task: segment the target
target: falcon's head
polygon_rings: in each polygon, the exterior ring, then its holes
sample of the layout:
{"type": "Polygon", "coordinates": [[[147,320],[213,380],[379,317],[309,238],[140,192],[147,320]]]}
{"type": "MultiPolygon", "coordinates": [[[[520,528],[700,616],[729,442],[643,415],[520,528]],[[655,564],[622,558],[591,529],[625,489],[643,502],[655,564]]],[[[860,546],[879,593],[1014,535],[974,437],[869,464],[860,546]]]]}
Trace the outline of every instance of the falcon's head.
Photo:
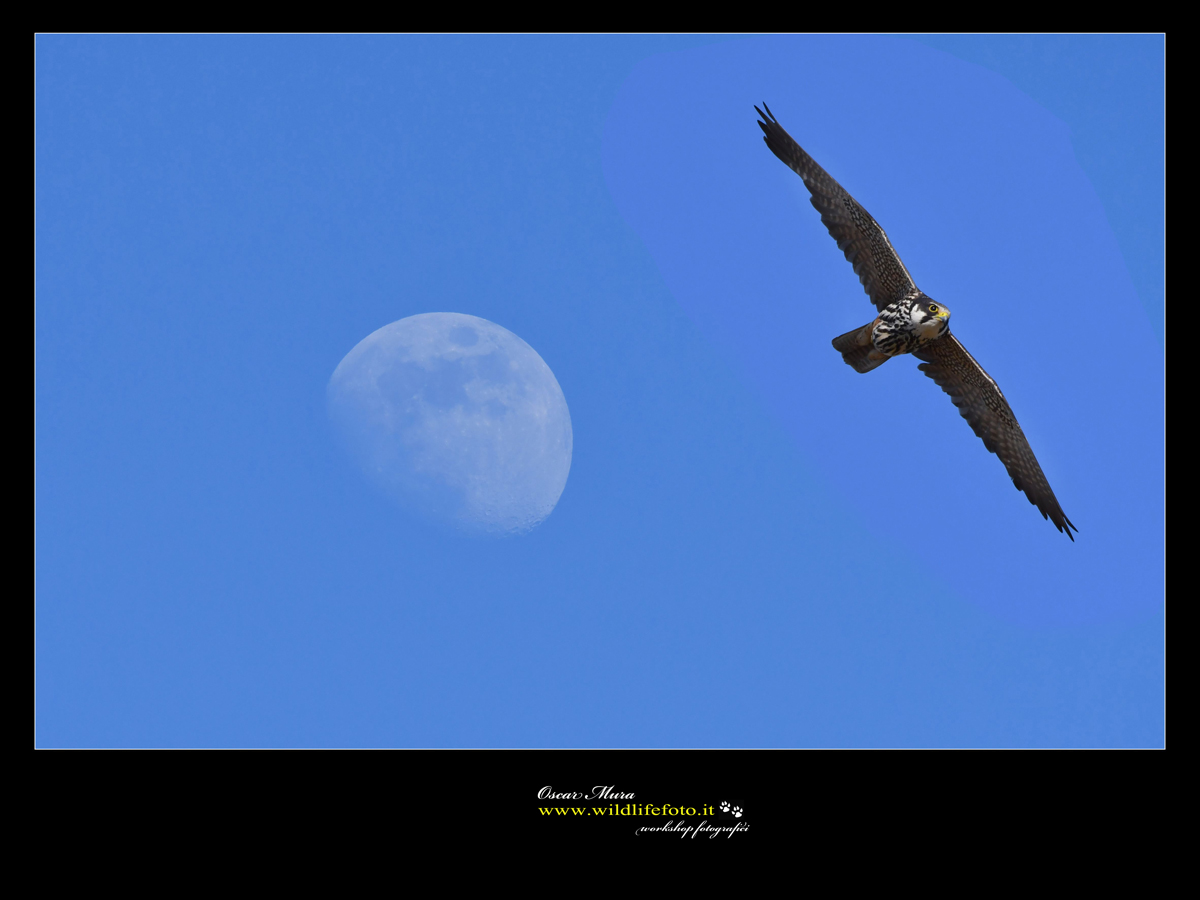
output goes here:
{"type": "Polygon", "coordinates": [[[942,335],[948,327],[950,312],[946,307],[938,303],[927,296],[923,295],[913,304],[910,314],[910,318],[914,329],[920,336],[923,341],[933,340],[942,335]]]}

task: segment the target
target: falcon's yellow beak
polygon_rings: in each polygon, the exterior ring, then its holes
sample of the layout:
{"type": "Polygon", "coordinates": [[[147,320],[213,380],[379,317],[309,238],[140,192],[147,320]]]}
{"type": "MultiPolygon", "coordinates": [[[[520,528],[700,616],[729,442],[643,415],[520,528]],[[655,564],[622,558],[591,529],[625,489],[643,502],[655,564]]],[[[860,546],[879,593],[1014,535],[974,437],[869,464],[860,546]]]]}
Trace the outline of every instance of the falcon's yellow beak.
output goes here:
{"type": "Polygon", "coordinates": [[[948,319],[950,316],[950,311],[942,305],[937,313],[937,317],[943,319],[948,319]]]}

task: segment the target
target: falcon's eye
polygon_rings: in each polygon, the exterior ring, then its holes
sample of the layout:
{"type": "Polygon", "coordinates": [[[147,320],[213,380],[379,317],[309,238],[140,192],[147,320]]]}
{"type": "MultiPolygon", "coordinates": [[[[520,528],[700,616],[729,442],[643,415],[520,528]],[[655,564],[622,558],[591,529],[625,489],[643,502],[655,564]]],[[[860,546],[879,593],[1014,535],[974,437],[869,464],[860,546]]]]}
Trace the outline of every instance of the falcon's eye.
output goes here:
{"type": "Polygon", "coordinates": [[[930,304],[928,308],[930,313],[936,314],[938,311],[938,306],[935,304],[930,304]]]}

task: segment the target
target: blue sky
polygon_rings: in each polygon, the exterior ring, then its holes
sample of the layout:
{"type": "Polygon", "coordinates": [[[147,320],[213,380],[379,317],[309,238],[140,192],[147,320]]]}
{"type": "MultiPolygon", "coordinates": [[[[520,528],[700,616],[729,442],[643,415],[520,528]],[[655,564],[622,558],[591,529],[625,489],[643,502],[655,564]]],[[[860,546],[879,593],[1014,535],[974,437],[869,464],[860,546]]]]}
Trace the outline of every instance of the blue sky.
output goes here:
{"type": "Polygon", "coordinates": [[[1157,38],[48,37],[37,40],[36,342],[36,740],[40,746],[765,747],[803,746],[1157,746],[1163,743],[1163,39],[1157,38]],[[403,317],[434,310],[482,316],[520,335],[551,367],[570,405],[575,447],[569,480],[555,513],[526,537],[488,541],[432,531],[379,496],[338,448],[325,415],[325,383],[342,357],[369,332],[403,317]],[[904,358],[862,377],[841,363],[828,339],[870,319],[871,307],[795,178],[763,145],[751,105],[767,101],[781,122],[883,224],[920,286],[954,311],[953,329],[1003,387],[1079,536],[1073,545],[1029,506],[941,392],[904,358]]]}

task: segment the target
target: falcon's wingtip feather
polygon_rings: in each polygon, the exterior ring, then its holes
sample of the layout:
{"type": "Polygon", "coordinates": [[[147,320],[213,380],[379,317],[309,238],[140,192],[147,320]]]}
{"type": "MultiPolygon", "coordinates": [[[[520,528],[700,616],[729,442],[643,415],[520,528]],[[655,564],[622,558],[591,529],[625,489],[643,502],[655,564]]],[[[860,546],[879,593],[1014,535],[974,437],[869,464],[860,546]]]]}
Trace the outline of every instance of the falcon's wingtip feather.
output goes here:
{"type": "MultiPolygon", "coordinates": [[[[1066,534],[1074,544],[1074,538],[1072,532],[1072,528],[1076,532],[1080,531],[1060,509],[1057,510],[1057,515],[1052,516],[1038,506],[1039,511],[1042,512],[1043,518],[1051,521],[1059,531],[1066,534]]],[[[1031,499],[1031,503],[1036,502],[1031,499]]]]}
{"type": "MultiPolygon", "coordinates": [[[[765,113],[756,104],[754,107],[759,116],[767,123],[778,125],[777,120],[771,112],[768,105],[764,101],[763,106],[765,113]]],[[[766,128],[765,122],[760,122],[760,127],[766,128]]]]}
{"type": "Polygon", "coordinates": [[[1076,532],[1080,531],[1069,519],[1064,513],[1062,516],[1066,527],[1059,530],[1064,530],[1068,537],[1074,542],[1074,538],[1072,534],[1072,528],[1076,532]]]}

